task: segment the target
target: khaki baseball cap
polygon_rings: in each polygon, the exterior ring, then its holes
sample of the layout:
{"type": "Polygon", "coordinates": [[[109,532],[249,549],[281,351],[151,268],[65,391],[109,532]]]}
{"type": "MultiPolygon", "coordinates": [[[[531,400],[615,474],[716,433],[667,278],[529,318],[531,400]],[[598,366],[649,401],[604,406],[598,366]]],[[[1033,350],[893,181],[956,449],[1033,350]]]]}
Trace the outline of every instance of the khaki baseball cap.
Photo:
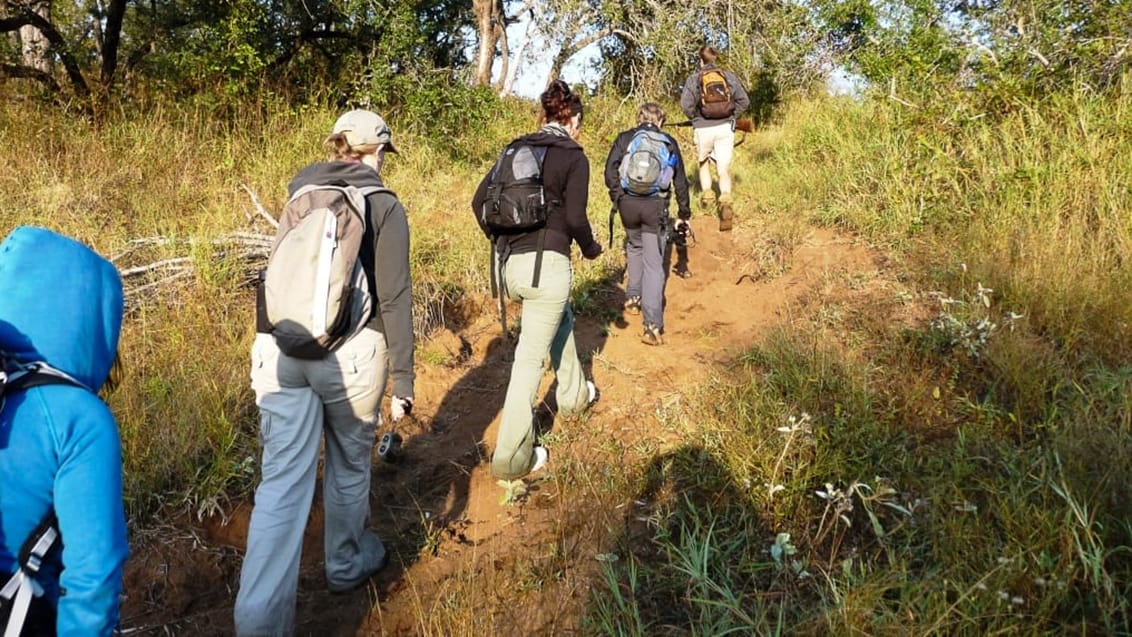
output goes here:
{"type": "Polygon", "coordinates": [[[356,109],[341,115],[334,125],[332,134],[344,134],[347,142],[352,146],[359,146],[375,144],[384,144],[387,152],[398,152],[393,146],[390,128],[380,116],[372,111],[361,109],[356,109]]]}

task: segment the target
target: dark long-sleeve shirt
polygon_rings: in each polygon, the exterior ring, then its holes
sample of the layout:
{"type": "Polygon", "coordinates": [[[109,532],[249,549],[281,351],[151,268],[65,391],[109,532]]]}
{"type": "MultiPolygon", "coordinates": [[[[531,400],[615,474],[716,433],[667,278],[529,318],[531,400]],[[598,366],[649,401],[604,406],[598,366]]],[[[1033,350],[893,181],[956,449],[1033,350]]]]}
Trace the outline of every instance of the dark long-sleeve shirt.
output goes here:
{"type": "MultiPolygon", "coordinates": [[[[576,242],[585,258],[593,258],[601,254],[601,245],[595,238],[586,213],[588,203],[589,163],[581,146],[559,126],[551,125],[523,138],[531,145],[547,147],[542,169],[543,187],[551,208],[545,227],[544,248],[569,256],[571,243],[576,242]]],[[[539,230],[500,235],[494,238],[498,246],[509,245],[512,254],[537,251],[539,230]]],[[[483,231],[490,237],[491,233],[483,224],[479,214],[485,201],[490,178],[490,172],[481,181],[474,195],[471,205],[474,214],[483,231]]]]}
{"type": "MultiPolygon", "coordinates": [[[[387,190],[367,196],[369,218],[359,256],[369,281],[370,291],[376,300],[376,307],[368,326],[384,334],[388,349],[388,360],[393,396],[414,397],[414,340],[412,310],[412,294],[409,261],[410,238],[406,212],[396,196],[387,190]]],[[[379,173],[367,165],[355,162],[336,161],[309,165],[299,172],[289,184],[289,194],[309,184],[350,185],[357,187],[384,186],[379,173]]]]}
{"type": "Polygon", "coordinates": [[[617,205],[625,197],[631,197],[633,201],[638,199],[656,201],[658,206],[666,208],[671,191],[675,192],[679,218],[686,220],[691,217],[688,182],[682,157],[679,146],[675,139],[652,124],[643,124],[635,128],[621,132],[615,140],[605,163],[604,178],[612,202],[617,205]],[[666,137],[669,151],[676,159],[670,191],[665,193],[660,197],[641,197],[627,193],[621,188],[620,167],[626,152],[635,134],[641,130],[651,130],[659,132],[666,137]]]}

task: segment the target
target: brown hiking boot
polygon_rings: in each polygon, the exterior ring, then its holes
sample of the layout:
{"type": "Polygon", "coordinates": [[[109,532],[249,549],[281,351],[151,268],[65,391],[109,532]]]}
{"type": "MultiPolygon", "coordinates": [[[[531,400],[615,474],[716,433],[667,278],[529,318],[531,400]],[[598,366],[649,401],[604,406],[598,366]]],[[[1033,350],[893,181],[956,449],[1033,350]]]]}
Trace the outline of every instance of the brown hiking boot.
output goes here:
{"type": "Polygon", "coordinates": [[[733,226],[733,213],[731,205],[728,201],[720,204],[720,220],[719,227],[720,231],[730,231],[733,226]]]}

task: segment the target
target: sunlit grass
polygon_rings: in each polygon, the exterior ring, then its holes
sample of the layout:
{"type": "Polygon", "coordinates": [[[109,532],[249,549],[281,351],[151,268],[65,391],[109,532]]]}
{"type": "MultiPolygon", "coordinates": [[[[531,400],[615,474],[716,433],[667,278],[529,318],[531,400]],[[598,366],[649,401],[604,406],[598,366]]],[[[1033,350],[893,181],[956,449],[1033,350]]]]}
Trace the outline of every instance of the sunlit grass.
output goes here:
{"type": "MultiPolygon", "coordinates": [[[[816,223],[851,231],[878,249],[887,275],[902,284],[862,303],[810,295],[731,363],[711,368],[697,385],[656,390],[680,394],[649,415],[661,424],[656,440],[626,440],[609,416],[582,416],[543,439],[554,454],[561,527],[522,556],[478,556],[504,564],[490,581],[510,594],[541,595],[563,580],[592,592],[584,634],[1124,634],[1130,627],[1132,509],[1126,496],[1132,452],[1132,267],[1132,144],[1126,130],[1129,96],[1053,98],[995,121],[973,116],[931,121],[890,102],[824,100],[792,104],[781,124],[750,135],[735,157],[737,207],[754,212],[738,228],[748,233],[745,263],[771,278],[790,270],[796,250],[816,223]],[[588,529],[570,527],[580,501],[588,529]],[[920,318],[894,319],[912,305],[920,318]]],[[[122,343],[125,381],[108,399],[121,425],[130,523],[137,529],[164,505],[202,515],[248,494],[256,472],[256,412],[247,380],[254,308],[244,263],[199,242],[243,230],[271,232],[256,216],[249,190],[270,213],[282,208],[288,180],[301,165],[321,158],[320,143],[336,114],[332,109],[272,105],[220,120],[203,108],[166,105],[92,126],[26,101],[0,107],[0,229],[33,222],[76,236],[108,256],[122,253],[133,239],[156,236],[199,240],[150,247],[147,259],[191,256],[192,277],[153,293],[127,320],[122,343]]],[[[497,108],[474,153],[459,158],[392,121],[400,154],[389,158],[383,175],[410,211],[419,363],[446,366],[455,354],[427,337],[490,312],[487,245],[468,208],[473,190],[503,143],[534,126],[534,106],[515,100],[497,108]]],[[[488,634],[503,624],[512,600],[483,582],[491,566],[463,564],[434,591],[405,586],[423,634],[488,634]]],[[[590,160],[590,217],[600,242],[606,245],[608,200],[601,173],[609,142],[631,123],[637,104],[595,97],[581,138],[590,160]]],[[[574,308],[587,319],[612,322],[623,259],[616,248],[594,263],[575,258],[574,308]]],[[[829,281],[822,286],[865,291],[881,273],[829,281]]],[[[722,335],[712,327],[690,336],[705,349],[715,348],[722,335]]],[[[596,367],[615,365],[599,352],[586,354],[596,367]]],[[[675,130],[688,154],[690,134],[675,130]]]]}

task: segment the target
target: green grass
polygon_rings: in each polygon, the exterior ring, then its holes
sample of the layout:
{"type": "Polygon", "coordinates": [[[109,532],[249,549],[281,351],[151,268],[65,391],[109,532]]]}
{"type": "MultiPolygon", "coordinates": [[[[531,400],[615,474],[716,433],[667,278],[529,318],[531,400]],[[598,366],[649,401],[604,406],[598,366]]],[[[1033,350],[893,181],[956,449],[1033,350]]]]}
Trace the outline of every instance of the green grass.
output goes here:
{"type": "Polygon", "coordinates": [[[590,618],[595,633],[764,634],[1131,634],[1132,623],[1132,507],[1124,495],[1132,443],[1128,327],[1132,190],[1132,141],[1120,133],[1132,96],[1062,96],[999,120],[929,121],[888,102],[823,101],[795,104],[779,127],[761,132],[756,150],[737,166],[747,198],[760,201],[775,228],[789,228],[797,216],[852,230],[883,248],[917,294],[857,310],[851,322],[825,306],[814,306],[811,329],[792,324],[767,334],[720,377],[704,384],[690,403],[711,407],[686,416],[691,447],[653,458],[642,471],[654,473],[658,457],[675,486],[646,533],[633,537],[634,557],[609,566],[590,618]],[[913,327],[892,323],[893,308],[910,301],[925,304],[932,317],[913,327]]]}
{"type": "MultiPolygon", "coordinates": [[[[719,366],[660,417],[679,444],[626,444],[599,418],[553,432],[546,444],[577,452],[559,454],[555,478],[563,506],[586,500],[597,511],[624,503],[623,521],[606,523],[601,563],[573,574],[567,545],[548,544],[506,567],[528,596],[543,593],[562,577],[592,576],[585,635],[830,634],[1132,634],[1132,503],[1125,494],[1132,477],[1132,214],[1132,141],[1126,133],[1132,95],[1102,97],[1051,95],[1044,103],[996,118],[967,115],[933,119],[888,101],[796,101],[778,124],[749,136],[735,163],[737,207],[760,211],[749,259],[770,277],[784,271],[812,223],[853,231],[876,247],[903,288],[860,305],[810,299],[728,365],[719,366]],[[893,319],[911,305],[923,311],[915,321],[893,319]]],[[[157,292],[129,315],[122,341],[125,380],[108,399],[121,425],[131,526],[141,529],[165,506],[206,514],[232,497],[246,497],[255,479],[257,422],[246,373],[253,315],[247,261],[221,255],[205,242],[240,230],[270,231],[255,219],[247,186],[271,212],[281,208],[288,179],[303,164],[320,158],[319,143],[335,116],[332,109],[271,104],[217,119],[204,107],[159,104],[142,113],[121,113],[96,127],[27,101],[0,106],[0,230],[31,222],[77,236],[108,256],[124,253],[134,239],[159,236],[197,242],[147,246],[120,266],[190,255],[192,275],[157,292]]],[[[490,304],[486,246],[467,205],[498,147],[535,122],[529,102],[496,104],[477,142],[444,147],[421,136],[422,126],[391,120],[401,152],[383,172],[410,212],[420,362],[444,364],[451,353],[426,341],[438,326],[456,330],[490,304]]],[[[471,566],[434,591],[414,591],[423,630],[456,634],[493,626],[490,608],[509,603],[483,587],[471,566]]],[[[591,100],[582,139],[591,161],[591,220],[605,244],[606,193],[599,174],[615,132],[631,125],[635,104],[600,96],[591,100]]],[[[578,264],[572,301],[580,315],[612,322],[605,295],[615,294],[621,256],[578,264]]]]}

